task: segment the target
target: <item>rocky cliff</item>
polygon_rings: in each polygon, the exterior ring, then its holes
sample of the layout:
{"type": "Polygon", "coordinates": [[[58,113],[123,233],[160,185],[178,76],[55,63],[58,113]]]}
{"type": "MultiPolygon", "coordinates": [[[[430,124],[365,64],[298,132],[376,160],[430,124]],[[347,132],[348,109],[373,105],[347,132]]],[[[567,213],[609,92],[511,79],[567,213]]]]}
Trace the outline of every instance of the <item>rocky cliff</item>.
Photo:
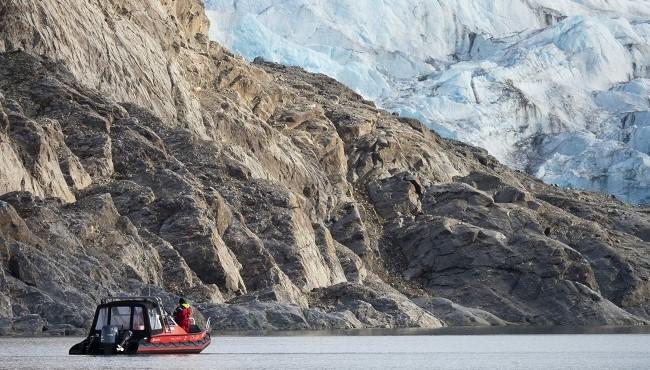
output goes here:
{"type": "Polygon", "coordinates": [[[159,0],[61,1],[7,0],[0,4],[0,283],[0,333],[69,333],[86,326],[100,297],[117,294],[157,294],[171,304],[178,295],[188,296],[217,329],[305,329],[383,327],[438,327],[443,325],[568,324],[638,325],[650,322],[650,212],[597,194],[559,189],[501,165],[484,151],[440,137],[416,121],[390,115],[328,77],[261,61],[250,64],[207,39],[208,24],[199,0],[159,0]]]}

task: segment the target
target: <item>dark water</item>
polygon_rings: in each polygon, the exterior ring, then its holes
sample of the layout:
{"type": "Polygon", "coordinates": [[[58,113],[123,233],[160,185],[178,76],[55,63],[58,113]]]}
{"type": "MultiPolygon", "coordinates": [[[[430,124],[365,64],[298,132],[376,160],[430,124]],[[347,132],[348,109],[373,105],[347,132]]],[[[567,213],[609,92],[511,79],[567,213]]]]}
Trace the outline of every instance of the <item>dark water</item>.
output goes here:
{"type": "MultiPolygon", "coordinates": [[[[455,329],[431,332],[423,331],[388,331],[361,332],[345,333],[354,335],[328,335],[309,333],[305,335],[257,336],[215,336],[210,347],[200,355],[171,355],[116,357],[68,356],[67,349],[81,338],[0,338],[0,369],[107,369],[111,368],[152,369],[182,368],[187,369],[321,369],[335,368],[352,369],[548,369],[650,369],[650,334],[643,333],[644,329],[609,329],[603,334],[539,334],[569,330],[565,329],[544,329],[528,334],[497,334],[484,330],[455,329]]],[[[594,330],[580,329],[589,332],[603,332],[602,328],[594,330]]],[[[500,329],[511,333],[513,329],[500,329]]]]}

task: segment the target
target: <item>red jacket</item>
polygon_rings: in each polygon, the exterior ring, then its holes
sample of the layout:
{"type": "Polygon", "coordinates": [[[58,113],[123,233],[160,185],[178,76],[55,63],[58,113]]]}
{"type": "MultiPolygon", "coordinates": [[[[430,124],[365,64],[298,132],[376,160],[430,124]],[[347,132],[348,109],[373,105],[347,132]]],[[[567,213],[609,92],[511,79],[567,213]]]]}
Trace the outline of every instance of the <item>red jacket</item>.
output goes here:
{"type": "Polygon", "coordinates": [[[188,305],[188,307],[179,307],[175,312],[174,318],[177,324],[187,332],[189,333],[190,325],[191,309],[188,305]]]}

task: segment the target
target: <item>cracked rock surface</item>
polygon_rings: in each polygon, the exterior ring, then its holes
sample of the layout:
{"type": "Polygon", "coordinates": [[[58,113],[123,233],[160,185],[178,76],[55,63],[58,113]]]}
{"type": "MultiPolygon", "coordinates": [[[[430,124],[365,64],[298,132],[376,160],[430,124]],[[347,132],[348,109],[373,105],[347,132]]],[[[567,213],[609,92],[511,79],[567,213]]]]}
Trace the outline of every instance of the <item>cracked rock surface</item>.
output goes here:
{"type": "Polygon", "coordinates": [[[115,0],[98,2],[9,0],[1,4],[0,44],[0,334],[71,333],[88,326],[98,300],[107,295],[161,295],[170,308],[179,295],[194,301],[199,316],[211,317],[215,330],[281,330],[390,327],[439,327],[445,325],[640,325],[650,321],[650,212],[601,195],[555,188],[500,164],[483,150],[441,138],[416,121],[390,115],[330,78],[259,60],[251,65],[206,38],[208,25],[199,0],[115,0]]]}

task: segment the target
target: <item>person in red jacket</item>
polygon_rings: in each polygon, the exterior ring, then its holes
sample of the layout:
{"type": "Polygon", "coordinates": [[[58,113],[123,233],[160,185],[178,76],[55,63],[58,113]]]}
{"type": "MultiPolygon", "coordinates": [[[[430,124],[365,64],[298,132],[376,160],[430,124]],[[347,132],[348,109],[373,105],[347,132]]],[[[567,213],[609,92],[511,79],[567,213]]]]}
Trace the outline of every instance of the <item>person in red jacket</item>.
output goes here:
{"type": "Polygon", "coordinates": [[[177,307],[174,312],[174,319],[179,326],[189,333],[190,329],[190,319],[192,311],[190,306],[188,302],[184,298],[180,298],[177,307]]]}

